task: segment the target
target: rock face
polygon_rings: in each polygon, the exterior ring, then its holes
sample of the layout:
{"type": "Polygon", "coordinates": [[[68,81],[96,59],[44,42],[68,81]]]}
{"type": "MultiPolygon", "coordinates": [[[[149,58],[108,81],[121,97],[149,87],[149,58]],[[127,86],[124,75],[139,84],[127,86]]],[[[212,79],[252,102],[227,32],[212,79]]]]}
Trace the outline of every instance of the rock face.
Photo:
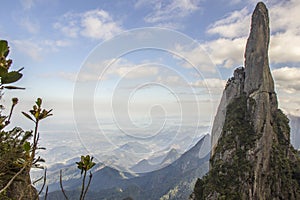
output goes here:
{"type": "MultiPolygon", "coordinates": [[[[29,170],[25,169],[22,173],[20,173],[17,177],[7,189],[6,189],[4,193],[0,194],[0,199],[14,199],[29,200],[38,199],[38,193],[36,189],[33,186],[30,179],[30,175],[29,170]]],[[[8,171],[5,175],[7,176],[1,176],[1,178],[0,185],[3,189],[6,185],[11,179],[14,174],[13,175],[9,174],[12,172],[8,171]]]]}
{"type": "Polygon", "coordinates": [[[291,130],[291,142],[295,149],[299,149],[300,151],[300,117],[298,116],[289,115],[290,124],[291,130]]]}
{"type": "Polygon", "coordinates": [[[257,5],[252,16],[252,21],[250,35],[247,42],[245,54],[245,68],[239,68],[235,70],[233,78],[229,79],[225,88],[212,129],[212,150],[210,162],[210,172],[204,178],[197,181],[192,198],[199,199],[300,199],[300,159],[298,153],[290,144],[290,130],[287,117],[278,108],[277,98],[274,88],[274,82],[270,70],[268,60],[268,50],[270,34],[268,12],[266,6],[260,2],[257,5]]]}

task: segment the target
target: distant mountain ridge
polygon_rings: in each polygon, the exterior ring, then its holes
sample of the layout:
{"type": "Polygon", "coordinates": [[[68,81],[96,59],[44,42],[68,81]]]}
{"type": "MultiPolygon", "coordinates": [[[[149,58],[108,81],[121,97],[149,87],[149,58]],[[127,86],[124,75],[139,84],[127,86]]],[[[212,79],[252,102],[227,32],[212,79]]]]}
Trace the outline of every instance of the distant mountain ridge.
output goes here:
{"type": "Polygon", "coordinates": [[[162,168],[172,163],[177,160],[180,156],[176,149],[172,148],[163,158],[162,156],[162,161],[157,163],[153,163],[150,161],[146,159],[144,159],[137,163],[137,164],[130,168],[130,170],[136,173],[142,173],[154,171],[162,168]]]}
{"type": "MultiPolygon", "coordinates": [[[[173,163],[161,169],[147,173],[139,174],[139,176],[132,174],[119,171],[110,167],[105,167],[97,171],[93,171],[93,180],[88,194],[86,199],[122,199],[128,197],[135,199],[187,199],[192,190],[196,180],[196,177],[203,176],[208,170],[208,166],[210,147],[210,135],[205,135],[196,145],[182,155],[173,163]]],[[[80,180],[76,177],[75,179],[71,179],[63,183],[67,191],[67,193],[70,199],[78,197],[79,190],[77,190],[80,185],[80,180]]],[[[48,199],[52,200],[57,199],[57,200],[63,198],[61,191],[56,191],[48,193],[48,199]]],[[[169,152],[170,156],[165,160],[167,160],[175,154],[175,150],[169,152]]]]}

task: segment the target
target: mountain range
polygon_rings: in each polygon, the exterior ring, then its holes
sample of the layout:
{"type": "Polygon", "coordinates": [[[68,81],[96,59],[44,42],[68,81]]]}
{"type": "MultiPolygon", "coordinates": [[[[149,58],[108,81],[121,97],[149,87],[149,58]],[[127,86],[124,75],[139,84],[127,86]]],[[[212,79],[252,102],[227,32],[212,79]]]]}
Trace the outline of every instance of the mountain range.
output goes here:
{"type": "MultiPolygon", "coordinates": [[[[197,178],[202,176],[207,173],[210,153],[210,135],[206,135],[201,138],[195,146],[180,156],[177,151],[173,149],[161,160],[166,166],[160,169],[154,171],[143,173],[136,173],[124,172],[102,164],[98,163],[93,172],[93,177],[89,191],[85,199],[123,199],[129,197],[136,199],[187,199],[192,191],[197,178]]],[[[80,176],[78,170],[74,167],[69,167],[63,171],[63,176],[67,176],[67,179],[63,183],[66,192],[71,200],[79,196],[79,188],[81,184],[80,176]]],[[[57,181],[49,185],[50,192],[47,199],[54,200],[63,198],[62,193],[59,188],[57,181]]],[[[149,163],[149,161],[144,160],[134,167],[142,167],[141,163],[149,163]]]]}

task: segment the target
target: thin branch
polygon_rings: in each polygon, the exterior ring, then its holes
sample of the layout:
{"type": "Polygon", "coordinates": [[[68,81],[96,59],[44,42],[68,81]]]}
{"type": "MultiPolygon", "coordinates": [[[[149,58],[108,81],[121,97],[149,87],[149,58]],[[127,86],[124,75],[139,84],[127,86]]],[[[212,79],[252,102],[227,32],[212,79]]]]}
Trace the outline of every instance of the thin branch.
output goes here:
{"type": "Polygon", "coordinates": [[[38,182],[44,178],[44,176],[41,176],[41,177],[31,183],[34,185],[38,182]]]}
{"type": "Polygon", "coordinates": [[[11,115],[12,117],[13,110],[16,104],[13,103],[11,107],[10,113],[8,118],[7,122],[10,123],[11,115]]]}
{"type": "Polygon", "coordinates": [[[68,198],[66,194],[65,193],[62,183],[62,170],[60,170],[60,184],[61,190],[66,200],[68,200],[68,198]]]}
{"type": "Polygon", "coordinates": [[[44,176],[43,183],[42,187],[39,192],[38,195],[39,196],[43,190],[46,183],[47,176],[46,178],[47,169],[45,169],[44,172],[44,176]]]}
{"type": "Polygon", "coordinates": [[[48,199],[47,198],[48,192],[48,185],[46,188],[46,192],[44,198],[44,200],[48,199]]]}
{"type": "Polygon", "coordinates": [[[6,191],[7,188],[10,187],[10,186],[13,182],[17,176],[18,176],[23,172],[26,167],[26,165],[25,165],[20,169],[21,170],[17,172],[10,180],[2,190],[1,188],[0,194],[6,191]]]}
{"type": "Polygon", "coordinates": [[[92,173],[90,171],[89,180],[86,188],[82,199],[84,199],[90,185],[92,177],[92,173]]]}

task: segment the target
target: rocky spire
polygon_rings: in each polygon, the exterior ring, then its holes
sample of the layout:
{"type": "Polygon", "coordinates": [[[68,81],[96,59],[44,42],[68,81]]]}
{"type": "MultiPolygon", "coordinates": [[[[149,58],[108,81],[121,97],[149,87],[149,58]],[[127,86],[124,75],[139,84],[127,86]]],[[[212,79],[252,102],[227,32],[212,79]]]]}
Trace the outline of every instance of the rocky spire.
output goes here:
{"type": "Polygon", "coordinates": [[[266,6],[260,2],[253,11],[250,35],[247,42],[245,54],[245,68],[239,68],[235,70],[233,77],[229,79],[225,88],[214,122],[212,132],[212,150],[210,162],[210,170],[207,176],[202,180],[197,181],[193,195],[193,199],[293,199],[300,199],[300,160],[299,156],[295,150],[290,144],[290,130],[287,117],[278,109],[277,98],[274,88],[274,82],[270,70],[268,60],[268,49],[270,34],[268,12],[266,6]]]}
{"type": "Polygon", "coordinates": [[[243,68],[235,70],[234,75],[231,79],[229,79],[226,86],[213,124],[212,133],[212,156],[213,154],[219,137],[220,137],[225,120],[226,114],[227,106],[234,98],[238,97],[244,93],[259,102],[265,102],[259,104],[253,114],[254,127],[257,130],[263,127],[266,116],[269,122],[271,114],[268,110],[272,107],[268,104],[272,104],[273,111],[277,109],[277,99],[276,94],[274,91],[274,81],[270,71],[268,53],[270,33],[268,11],[264,3],[259,2],[254,11],[252,17],[250,33],[247,43],[245,53],[245,71],[243,68]]]}
{"type": "Polygon", "coordinates": [[[268,11],[265,5],[261,2],[257,4],[252,16],[252,21],[250,34],[247,42],[245,54],[245,75],[246,79],[245,80],[245,91],[248,95],[257,90],[269,92],[274,92],[274,82],[271,75],[269,67],[268,54],[269,41],[270,37],[269,22],[268,11]]]}

